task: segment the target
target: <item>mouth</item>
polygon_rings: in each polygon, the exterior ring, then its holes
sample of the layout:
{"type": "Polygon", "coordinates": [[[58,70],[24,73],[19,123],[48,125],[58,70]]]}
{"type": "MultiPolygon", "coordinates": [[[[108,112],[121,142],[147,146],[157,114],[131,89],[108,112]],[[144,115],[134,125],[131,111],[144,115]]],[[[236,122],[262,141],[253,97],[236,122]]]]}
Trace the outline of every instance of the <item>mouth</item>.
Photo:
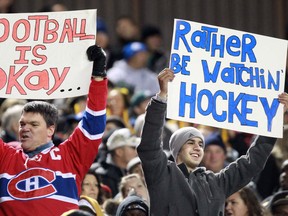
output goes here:
{"type": "Polygon", "coordinates": [[[191,156],[195,158],[199,158],[201,156],[199,154],[195,153],[190,153],[190,157],[191,156]]]}
{"type": "Polygon", "coordinates": [[[24,134],[24,136],[23,134],[20,138],[21,143],[22,142],[28,139],[29,137],[29,136],[24,134]]]}

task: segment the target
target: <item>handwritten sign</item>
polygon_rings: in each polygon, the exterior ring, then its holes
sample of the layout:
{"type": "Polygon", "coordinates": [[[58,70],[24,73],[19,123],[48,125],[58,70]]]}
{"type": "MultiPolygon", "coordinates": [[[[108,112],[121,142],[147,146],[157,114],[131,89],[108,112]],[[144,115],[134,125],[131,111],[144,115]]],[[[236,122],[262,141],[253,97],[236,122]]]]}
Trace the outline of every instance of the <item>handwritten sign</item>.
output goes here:
{"type": "Polygon", "coordinates": [[[170,62],[170,68],[174,70],[175,74],[175,79],[168,85],[168,102],[167,117],[172,119],[239,131],[274,137],[283,137],[283,105],[278,102],[278,95],[284,91],[287,45],[287,41],[260,35],[223,28],[215,26],[176,19],[174,23],[174,29],[170,62]]]}
{"type": "Polygon", "coordinates": [[[5,98],[46,99],[72,97],[87,94],[89,86],[89,81],[91,76],[93,63],[88,61],[86,54],[87,48],[95,43],[96,33],[96,10],[82,10],[77,11],[72,11],[45,13],[40,13],[0,14],[0,97],[5,98]]]}

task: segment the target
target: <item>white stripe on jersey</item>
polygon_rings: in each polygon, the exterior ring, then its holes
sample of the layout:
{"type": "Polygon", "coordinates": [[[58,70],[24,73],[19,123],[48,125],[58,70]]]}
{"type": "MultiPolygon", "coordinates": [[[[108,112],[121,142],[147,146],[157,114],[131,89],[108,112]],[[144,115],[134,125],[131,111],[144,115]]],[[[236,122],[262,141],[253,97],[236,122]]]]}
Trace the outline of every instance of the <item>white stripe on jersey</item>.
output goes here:
{"type": "Polygon", "coordinates": [[[102,110],[98,111],[94,111],[90,109],[89,109],[87,106],[85,110],[87,110],[85,111],[94,116],[100,116],[106,114],[106,108],[102,110]]]}

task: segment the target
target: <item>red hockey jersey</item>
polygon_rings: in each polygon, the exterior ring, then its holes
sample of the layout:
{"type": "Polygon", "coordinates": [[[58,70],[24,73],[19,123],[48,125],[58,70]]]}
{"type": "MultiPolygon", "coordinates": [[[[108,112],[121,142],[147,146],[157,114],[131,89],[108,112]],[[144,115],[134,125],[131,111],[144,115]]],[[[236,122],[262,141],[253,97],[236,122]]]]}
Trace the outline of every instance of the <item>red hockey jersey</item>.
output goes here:
{"type": "Polygon", "coordinates": [[[92,80],[88,96],[87,106],[83,117],[78,126],[68,140],[59,145],[58,147],[54,146],[47,148],[30,159],[22,150],[16,150],[0,140],[0,215],[10,216],[23,216],[27,215],[40,216],[45,216],[60,215],[67,210],[78,208],[78,200],[81,190],[81,183],[84,177],[94,160],[98,152],[98,148],[105,128],[106,116],[107,80],[99,82],[92,80]]]}

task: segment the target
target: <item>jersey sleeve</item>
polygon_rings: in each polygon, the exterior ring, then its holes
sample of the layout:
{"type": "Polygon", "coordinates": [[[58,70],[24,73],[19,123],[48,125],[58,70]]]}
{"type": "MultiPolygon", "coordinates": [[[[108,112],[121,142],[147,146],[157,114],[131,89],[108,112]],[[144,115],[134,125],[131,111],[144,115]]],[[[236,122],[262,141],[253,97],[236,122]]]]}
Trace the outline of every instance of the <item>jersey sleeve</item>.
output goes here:
{"type": "Polygon", "coordinates": [[[58,147],[65,149],[64,151],[67,165],[75,168],[80,176],[82,178],[86,172],[87,172],[97,155],[99,146],[102,141],[102,137],[105,129],[106,121],[106,111],[107,89],[107,79],[102,80],[104,81],[97,82],[92,79],[89,90],[86,108],[82,119],[70,137],[62,144],[58,147]]]}

